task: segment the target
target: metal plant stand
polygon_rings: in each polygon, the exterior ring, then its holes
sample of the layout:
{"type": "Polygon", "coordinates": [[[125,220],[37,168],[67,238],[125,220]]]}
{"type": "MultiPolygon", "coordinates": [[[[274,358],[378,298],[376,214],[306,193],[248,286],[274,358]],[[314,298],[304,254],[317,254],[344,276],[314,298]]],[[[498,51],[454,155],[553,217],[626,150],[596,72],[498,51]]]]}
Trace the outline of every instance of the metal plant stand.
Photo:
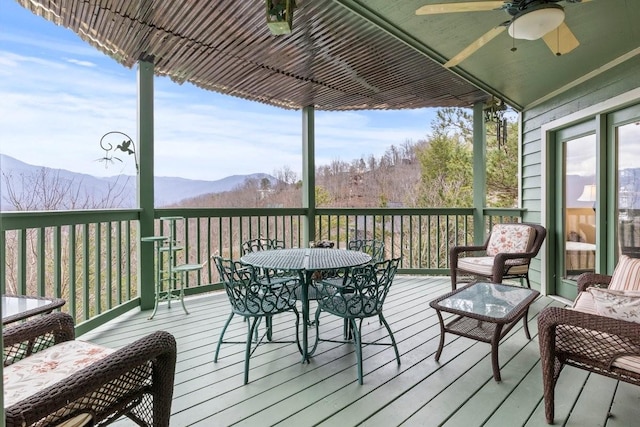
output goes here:
{"type": "Polygon", "coordinates": [[[171,308],[171,300],[176,299],[180,300],[182,307],[186,314],[189,314],[184,303],[184,279],[183,275],[189,271],[193,271],[202,267],[202,265],[190,264],[176,266],[176,252],[183,250],[183,247],[178,245],[175,234],[175,229],[176,221],[184,220],[184,217],[162,217],[160,220],[169,222],[169,236],[152,236],[140,238],[142,242],[154,242],[155,246],[155,267],[156,271],[155,290],[155,298],[154,309],[148,320],[154,319],[160,301],[167,301],[168,308],[171,308]],[[167,258],[166,269],[165,266],[165,253],[167,258]],[[182,275],[179,280],[178,275],[182,275]],[[165,281],[167,286],[163,286],[165,281]]]}

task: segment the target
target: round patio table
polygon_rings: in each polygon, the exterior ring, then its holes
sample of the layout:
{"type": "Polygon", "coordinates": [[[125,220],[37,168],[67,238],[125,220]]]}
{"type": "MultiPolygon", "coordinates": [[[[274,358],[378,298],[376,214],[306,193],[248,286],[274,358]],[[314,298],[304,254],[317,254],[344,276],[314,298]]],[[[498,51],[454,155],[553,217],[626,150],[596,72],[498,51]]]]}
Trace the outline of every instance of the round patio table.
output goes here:
{"type": "Polygon", "coordinates": [[[308,362],[311,353],[308,348],[308,329],[310,325],[309,316],[309,288],[312,284],[312,276],[315,271],[340,269],[358,266],[370,262],[371,256],[363,252],[350,250],[322,248],[294,248],[292,249],[284,249],[266,250],[249,253],[240,258],[242,262],[261,268],[290,271],[299,273],[301,284],[301,297],[303,322],[302,340],[302,362],[308,362]]]}

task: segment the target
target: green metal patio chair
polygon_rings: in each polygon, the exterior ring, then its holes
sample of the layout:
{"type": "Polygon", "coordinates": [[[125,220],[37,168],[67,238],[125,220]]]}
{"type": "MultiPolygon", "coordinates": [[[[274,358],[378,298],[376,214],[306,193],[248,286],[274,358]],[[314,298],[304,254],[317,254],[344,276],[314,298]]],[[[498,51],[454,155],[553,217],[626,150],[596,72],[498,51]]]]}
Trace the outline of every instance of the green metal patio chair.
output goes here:
{"type": "MultiPolygon", "coordinates": [[[[348,242],[346,247],[350,250],[354,250],[363,252],[369,254],[372,258],[370,262],[373,264],[384,260],[384,242],[376,239],[355,239],[348,242]]],[[[327,284],[340,285],[344,285],[349,273],[348,269],[340,269],[342,270],[327,271],[322,273],[322,281],[327,284]]],[[[345,319],[344,326],[344,339],[352,339],[352,333],[349,320],[345,319]]]]}
{"type": "MultiPolygon", "coordinates": [[[[383,305],[397,271],[400,259],[396,258],[359,267],[353,269],[344,285],[337,285],[325,282],[321,282],[319,289],[318,307],[315,318],[316,332],[319,337],[319,320],[321,312],[325,311],[348,321],[352,329],[358,366],[358,375],[359,383],[363,385],[362,362],[362,345],[386,345],[393,346],[398,364],[400,366],[400,357],[393,334],[383,315],[383,305]],[[385,327],[390,337],[391,343],[373,342],[361,342],[361,328],[363,319],[377,316],[385,327]]],[[[322,340],[333,342],[345,343],[350,341],[344,341],[322,340]]]]}
{"type": "MultiPolygon", "coordinates": [[[[254,252],[269,250],[284,249],[285,245],[283,240],[264,238],[256,238],[244,241],[242,245],[243,255],[254,252]]],[[[287,271],[256,268],[256,273],[259,281],[266,284],[275,285],[281,282],[287,283],[293,280],[298,280],[299,276],[287,271]]],[[[267,339],[272,340],[271,316],[267,316],[265,320],[268,332],[267,339]]]]}
{"type": "Polygon", "coordinates": [[[284,249],[285,247],[284,241],[275,239],[263,238],[256,238],[247,240],[242,243],[243,254],[264,250],[280,249],[284,249]]]}
{"type": "Polygon", "coordinates": [[[348,249],[360,251],[369,254],[372,258],[371,262],[374,263],[381,262],[385,259],[384,248],[385,250],[384,242],[380,240],[374,239],[356,239],[348,242],[348,249]]]}
{"type": "Polygon", "coordinates": [[[257,346],[261,344],[265,336],[271,341],[271,321],[267,325],[267,329],[261,337],[257,339],[257,328],[262,318],[269,318],[276,314],[291,311],[296,315],[296,341],[279,341],[277,342],[297,343],[299,351],[303,352],[297,339],[299,327],[299,317],[294,292],[298,285],[297,279],[286,282],[279,282],[276,287],[258,280],[256,270],[253,266],[215,256],[214,260],[230,302],[232,310],[221,332],[215,353],[214,362],[217,362],[220,348],[223,343],[236,344],[245,344],[244,384],[248,383],[250,358],[257,346]],[[245,341],[224,341],[224,335],[231,321],[236,314],[246,319],[248,329],[245,341]],[[254,335],[256,335],[255,346],[252,345],[254,335]]]}
{"type": "MultiPolygon", "coordinates": [[[[369,254],[372,258],[370,263],[380,262],[384,260],[384,242],[374,239],[357,239],[348,241],[346,249],[360,251],[369,254]]],[[[343,285],[348,276],[348,269],[341,269],[339,270],[323,271],[321,280],[329,284],[339,285],[343,285]]]]}
{"type": "MultiPolygon", "coordinates": [[[[242,245],[243,253],[245,255],[249,253],[267,250],[284,249],[285,247],[284,241],[280,240],[264,238],[257,238],[245,241],[242,245]]],[[[276,284],[280,281],[288,282],[294,278],[290,272],[277,270],[258,269],[256,270],[260,281],[271,284],[276,284]]],[[[299,277],[295,275],[295,278],[299,277]]]]}

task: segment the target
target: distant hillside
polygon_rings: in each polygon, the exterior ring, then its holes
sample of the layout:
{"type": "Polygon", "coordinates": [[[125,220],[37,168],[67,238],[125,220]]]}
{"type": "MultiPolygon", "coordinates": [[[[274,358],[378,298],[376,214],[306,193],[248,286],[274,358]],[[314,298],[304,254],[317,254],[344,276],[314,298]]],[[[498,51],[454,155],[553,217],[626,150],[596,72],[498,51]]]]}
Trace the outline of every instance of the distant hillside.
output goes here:
{"type": "MultiPolygon", "coordinates": [[[[74,197],[79,200],[72,204],[76,208],[110,207],[115,208],[131,208],[136,206],[136,177],[123,175],[102,178],[61,169],[56,169],[28,164],[9,156],[0,154],[0,210],[6,211],[15,209],[10,200],[9,187],[17,198],[27,202],[38,188],[45,188],[47,202],[52,204],[55,197],[74,197]],[[65,195],[56,194],[53,187],[64,190],[65,195]],[[100,203],[107,200],[111,201],[108,206],[100,203]]],[[[261,173],[246,175],[236,175],[213,181],[195,180],[173,177],[155,177],[155,200],[158,207],[172,205],[184,200],[207,194],[230,191],[244,184],[247,179],[260,180],[267,177],[273,184],[277,181],[273,176],[261,173]]],[[[43,209],[39,204],[32,200],[31,205],[34,209],[43,209]]],[[[64,204],[57,209],[69,208],[64,204]]],[[[66,204],[71,204],[67,199],[66,204]]]]}

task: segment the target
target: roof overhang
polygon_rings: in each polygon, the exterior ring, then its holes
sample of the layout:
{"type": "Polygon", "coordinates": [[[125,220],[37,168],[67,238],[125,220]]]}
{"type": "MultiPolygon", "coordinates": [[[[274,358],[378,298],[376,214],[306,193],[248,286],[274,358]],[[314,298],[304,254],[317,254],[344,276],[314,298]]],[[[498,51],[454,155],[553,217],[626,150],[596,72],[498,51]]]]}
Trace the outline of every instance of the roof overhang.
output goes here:
{"type": "Polygon", "coordinates": [[[153,61],[156,75],[167,76],[179,84],[189,82],[201,88],[289,109],[299,109],[310,105],[319,110],[404,109],[427,107],[470,107],[475,103],[487,101],[491,96],[463,76],[453,73],[429,57],[417,46],[413,46],[360,15],[332,0],[298,0],[293,19],[293,33],[274,37],[267,26],[264,0],[173,1],[159,0],[17,0],[20,4],[34,13],[72,30],[84,40],[126,67],[133,67],[140,59],[153,61]]]}

